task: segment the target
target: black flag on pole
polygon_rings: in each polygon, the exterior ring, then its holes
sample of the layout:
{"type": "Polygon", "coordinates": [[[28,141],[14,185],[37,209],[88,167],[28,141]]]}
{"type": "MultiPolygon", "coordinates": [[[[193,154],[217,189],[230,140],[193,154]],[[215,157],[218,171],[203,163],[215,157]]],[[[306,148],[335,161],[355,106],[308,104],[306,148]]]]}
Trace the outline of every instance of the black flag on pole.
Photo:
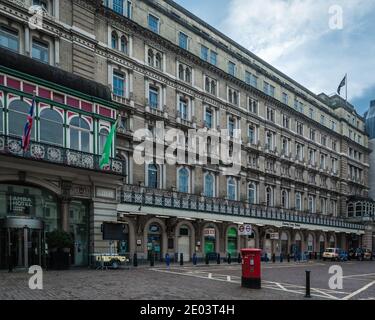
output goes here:
{"type": "Polygon", "coordinates": [[[345,86],[346,84],[346,80],[347,76],[345,74],[345,76],[341,82],[337,90],[337,93],[340,95],[341,88],[345,86]]]}

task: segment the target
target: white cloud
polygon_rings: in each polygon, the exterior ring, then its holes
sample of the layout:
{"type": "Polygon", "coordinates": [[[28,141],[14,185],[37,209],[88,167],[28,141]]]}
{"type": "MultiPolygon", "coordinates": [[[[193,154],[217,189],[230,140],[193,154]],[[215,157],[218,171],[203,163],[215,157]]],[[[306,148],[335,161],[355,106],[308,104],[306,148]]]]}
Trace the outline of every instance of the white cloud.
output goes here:
{"type": "Polygon", "coordinates": [[[298,81],[316,93],[324,92],[333,94],[346,71],[349,75],[349,98],[360,97],[365,90],[375,84],[375,37],[374,33],[375,23],[373,17],[375,13],[375,1],[361,0],[267,0],[231,0],[228,6],[229,10],[227,18],[220,27],[226,34],[289,76],[298,81]],[[329,25],[329,6],[338,4],[343,7],[343,30],[330,30],[329,25]]]}

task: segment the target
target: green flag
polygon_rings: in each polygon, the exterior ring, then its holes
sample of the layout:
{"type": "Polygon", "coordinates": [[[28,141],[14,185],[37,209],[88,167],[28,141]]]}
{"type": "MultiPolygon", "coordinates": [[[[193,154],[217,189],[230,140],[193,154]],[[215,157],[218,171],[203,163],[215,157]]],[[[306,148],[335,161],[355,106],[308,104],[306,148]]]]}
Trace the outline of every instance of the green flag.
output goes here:
{"type": "Polygon", "coordinates": [[[112,143],[115,135],[118,122],[118,118],[114,124],[113,124],[110,132],[109,135],[108,135],[104,146],[102,155],[100,161],[100,169],[102,169],[104,168],[102,167],[109,166],[110,162],[110,156],[112,147],[112,143]]]}

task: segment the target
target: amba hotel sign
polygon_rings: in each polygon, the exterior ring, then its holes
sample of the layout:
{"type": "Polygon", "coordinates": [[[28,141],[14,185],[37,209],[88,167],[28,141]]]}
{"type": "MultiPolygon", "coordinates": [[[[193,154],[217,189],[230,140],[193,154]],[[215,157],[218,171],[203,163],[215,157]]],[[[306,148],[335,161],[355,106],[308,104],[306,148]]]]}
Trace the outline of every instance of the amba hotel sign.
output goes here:
{"type": "Polygon", "coordinates": [[[7,210],[8,214],[21,215],[31,215],[33,212],[35,205],[35,200],[34,196],[22,194],[8,193],[6,195],[7,206],[7,210]]]}

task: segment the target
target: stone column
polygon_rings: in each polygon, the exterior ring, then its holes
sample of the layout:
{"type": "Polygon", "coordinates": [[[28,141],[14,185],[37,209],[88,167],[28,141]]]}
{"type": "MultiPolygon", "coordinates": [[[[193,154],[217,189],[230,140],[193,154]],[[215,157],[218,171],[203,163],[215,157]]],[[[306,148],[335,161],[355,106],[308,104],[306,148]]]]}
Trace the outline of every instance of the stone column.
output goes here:
{"type": "Polygon", "coordinates": [[[69,208],[70,200],[68,199],[63,199],[61,203],[61,226],[63,231],[69,232],[69,208]]]}
{"type": "Polygon", "coordinates": [[[264,177],[260,177],[259,187],[258,190],[259,200],[259,204],[264,205],[265,203],[265,181],[264,177]]]}
{"type": "Polygon", "coordinates": [[[281,206],[281,181],[277,180],[276,183],[275,193],[274,195],[275,201],[274,206],[278,207],[281,206]]]}

